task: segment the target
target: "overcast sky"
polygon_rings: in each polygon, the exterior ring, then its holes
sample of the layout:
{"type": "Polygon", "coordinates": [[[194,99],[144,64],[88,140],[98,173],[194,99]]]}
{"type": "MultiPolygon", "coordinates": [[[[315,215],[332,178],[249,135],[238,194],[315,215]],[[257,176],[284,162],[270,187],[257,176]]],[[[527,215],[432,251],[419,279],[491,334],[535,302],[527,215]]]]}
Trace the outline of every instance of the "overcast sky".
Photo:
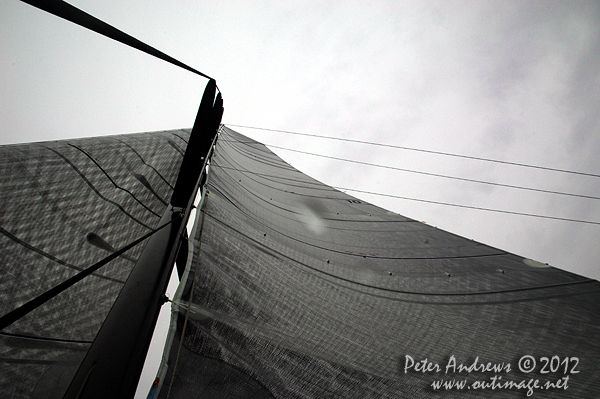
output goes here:
{"type": "MultiPolygon", "coordinates": [[[[600,174],[600,2],[547,1],[331,2],[126,1],[120,2],[74,0],[70,3],[215,78],[226,102],[223,123],[236,124],[377,142],[600,174]]],[[[192,127],[206,80],[15,0],[0,1],[0,140],[1,144],[192,127]]],[[[399,213],[516,254],[594,278],[600,278],[600,226],[471,210],[349,192],[354,195],[399,213]]],[[[463,182],[347,163],[275,149],[276,153],[307,174],[330,185],[427,200],[600,222],[600,201],[463,182]]],[[[379,164],[481,180],[600,197],[600,179],[448,157],[239,128],[234,129],[264,143],[379,164]]]]}

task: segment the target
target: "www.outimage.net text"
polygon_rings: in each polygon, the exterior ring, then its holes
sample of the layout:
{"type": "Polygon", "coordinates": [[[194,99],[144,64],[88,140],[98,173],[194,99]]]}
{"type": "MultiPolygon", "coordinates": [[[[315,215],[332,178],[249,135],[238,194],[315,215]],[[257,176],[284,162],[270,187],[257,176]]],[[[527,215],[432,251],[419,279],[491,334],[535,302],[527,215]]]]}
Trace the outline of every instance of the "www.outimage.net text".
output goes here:
{"type": "Polygon", "coordinates": [[[517,361],[516,368],[509,362],[484,362],[477,356],[472,362],[459,362],[453,354],[444,364],[437,363],[426,358],[418,360],[409,355],[405,355],[403,370],[404,374],[413,373],[443,373],[445,378],[438,378],[431,382],[430,386],[433,391],[448,390],[503,390],[512,389],[525,391],[527,396],[532,396],[536,390],[568,389],[570,376],[578,373],[579,358],[575,357],[543,356],[537,358],[530,355],[524,355],[517,361]],[[510,378],[510,372],[518,370],[521,374],[521,378],[510,378]],[[540,379],[533,375],[523,378],[523,374],[540,374],[540,379]],[[494,373],[490,376],[485,376],[481,373],[494,373]],[[472,373],[478,373],[477,377],[473,379],[472,373]]]}

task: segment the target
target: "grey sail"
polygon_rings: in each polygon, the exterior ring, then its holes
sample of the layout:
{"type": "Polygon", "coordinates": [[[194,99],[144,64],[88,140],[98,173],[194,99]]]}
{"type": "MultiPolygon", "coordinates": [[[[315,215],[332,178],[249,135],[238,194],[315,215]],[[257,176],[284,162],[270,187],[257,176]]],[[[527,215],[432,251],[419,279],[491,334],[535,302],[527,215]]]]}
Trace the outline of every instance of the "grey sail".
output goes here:
{"type": "MultiPolygon", "coordinates": [[[[172,131],[3,146],[0,151],[0,314],[5,314],[156,228],[171,196],[190,134],[189,130],[172,131]]],[[[144,247],[140,244],[14,323],[0,331],[0,396],[4,398],[61,398],[144,247]]]]}
{"type": "Polygon", "coordinates": [[[192,254],[182,285],[173,303],[172,333],[161,373],[160,398],[374,398],[485,397],[518,398],[530,395],[547,398],[596,398],[600,393],[600,286],[599,282],[484,245],[380,208],[333,189],[299,172],[259,143],[224,127],[218,137],[190,246],[192,254]],[[433,385],[438,380],[466,380],[470,386],[446,388],[433,385]]]}

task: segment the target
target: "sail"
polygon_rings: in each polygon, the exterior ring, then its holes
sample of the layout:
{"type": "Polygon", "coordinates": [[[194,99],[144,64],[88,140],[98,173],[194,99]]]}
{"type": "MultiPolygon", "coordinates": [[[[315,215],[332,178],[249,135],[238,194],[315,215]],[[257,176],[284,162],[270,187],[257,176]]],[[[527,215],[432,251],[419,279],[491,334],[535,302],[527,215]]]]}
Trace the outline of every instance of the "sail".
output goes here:
{"type": "MultiPolygon", "coordinates": [[[[7,313],[130,243],[155,229],[171,197],[191,130],[174,130],[167,132],[159,132],[1,146],[0,154],[0,316],[7,313]]],[[[83,280],[11,325],[0,331],[0,390],[2,398],[61,398],[144,247],[144,243],[136,246],[83,280]]]]}
{"type": "Polygon", "coordinates": [[[600,283],[439,229],[370,204],[329,187],[301,173],[259,143],[223,127],[216,144],[190,244],[193,252],[181,286],[173,302],[172,333],[164,357],[159,398],[366,398],[493,397],[596,398],[600,393],[600,283]]]}

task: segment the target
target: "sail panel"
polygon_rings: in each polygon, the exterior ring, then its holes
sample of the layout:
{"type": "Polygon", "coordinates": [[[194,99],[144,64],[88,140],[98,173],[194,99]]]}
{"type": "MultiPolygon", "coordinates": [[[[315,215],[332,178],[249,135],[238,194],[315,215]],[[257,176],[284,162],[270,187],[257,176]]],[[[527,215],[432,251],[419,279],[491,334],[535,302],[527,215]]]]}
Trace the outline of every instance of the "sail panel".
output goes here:
{"type": "MultiPolygon", "coordinates": [[[[196,251],[189,274],[194,279],[174,302],[174,331],[160,398],[189,398],[204,394],[217,398],[275,397],[280,398],[426,398],[435,393],[431,383],[442,378],[489,382],[494,376],[517,382],[535,377],[542,383],[569,376],[568,389],[536,390],[536,397],[595,397],[600,391],[600,372],[594,364],[600,356],[600,283],[444,231],[375,206],[324,185],[291,167],[261,144],[224,127],[217,142],[206,187],[202,226],[192,241],[196,251]],[[405,371],[407,356],[445,366],[452,358],[468,366],[475,362],[511,365],[511,371],[459,373],[405,371]],[[578,374],[528,373],[519,370],[518,363],[524,356],[579,359],[578,374]]],[[[439,392],[442,397],[523,397],[525,389],[465,390],[439,392]]]]}
{"type": "MultiPolygon", "coordinates": [[[[171,131],[2,146],[0,152],[0,314],[5,314],[67,279],[155,228],[170,199],[190,132],[186,130],[171,131]]],[[[0,390],[6,398],[61,397],[143,249],[143,242],[0,332],[0,390]]]]}

